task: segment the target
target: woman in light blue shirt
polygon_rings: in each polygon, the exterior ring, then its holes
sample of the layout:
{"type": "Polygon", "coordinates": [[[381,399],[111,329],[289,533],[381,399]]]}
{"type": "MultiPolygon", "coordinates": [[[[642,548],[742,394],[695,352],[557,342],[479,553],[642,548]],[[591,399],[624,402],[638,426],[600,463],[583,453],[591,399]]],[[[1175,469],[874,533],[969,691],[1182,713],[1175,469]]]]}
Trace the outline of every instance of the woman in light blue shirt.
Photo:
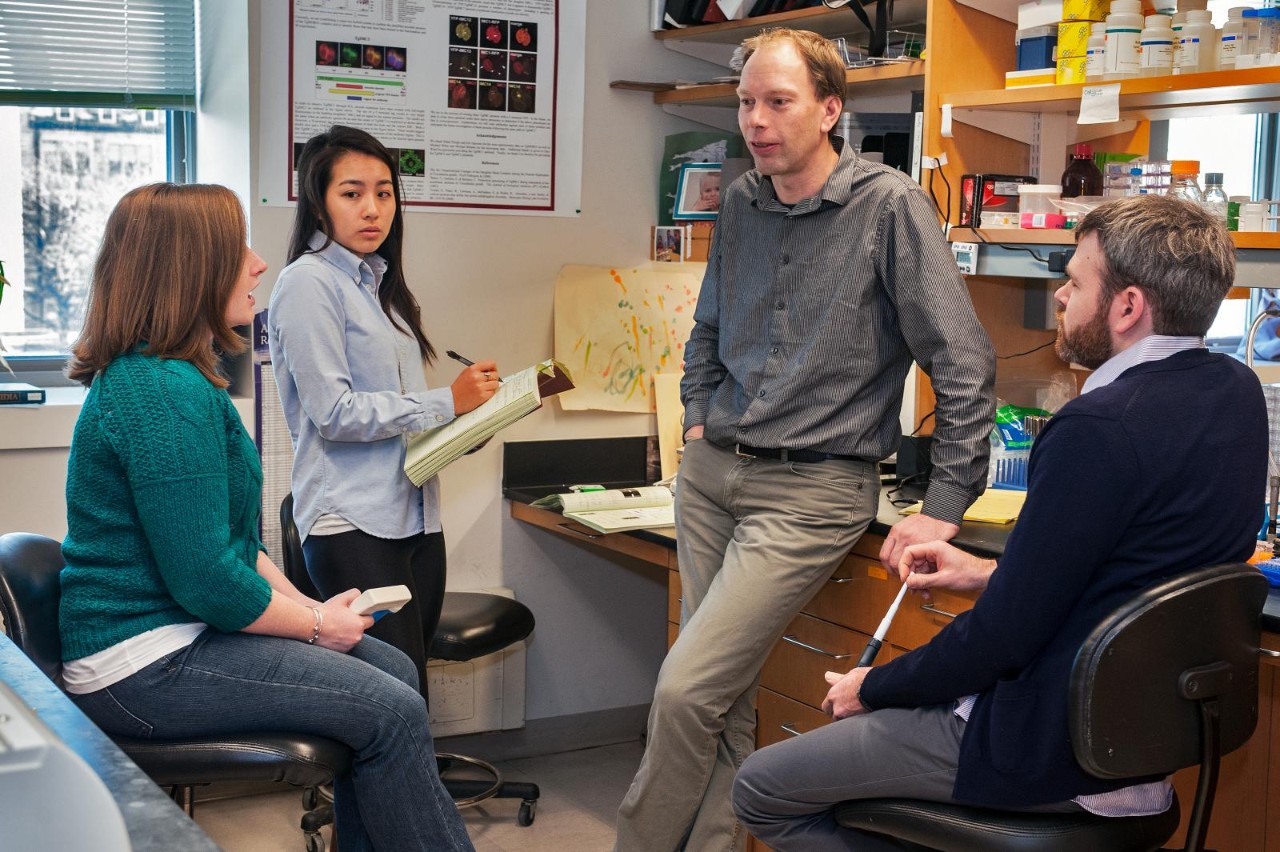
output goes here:
{"type": "Polygon", "coordinates": [[[414,598],[398,615],[380,620],[368,633],[405,651],[417,666],[424,696],[427,644],[438,622],[446,578],[445,546],[440,524],[439,485],[435,478],[416,488],[402,471],[406,439],[411,434],[443,425],[492,397],[499,385],[496,363],[482,360],[465,368],[449,387],[428,389],[423,368],[437,355],[422,327],[420,309],[405,280],[401,258],[404,227],[396,160],[388,149],[365,131],[338,125],[306,142],[298,161],[298,202],[286,266],[275,285],[267,315],[273,371],[295,450],[292,483],[295,521],[302,539],[308,573],[322,594],[404,583],[414,598]]]}

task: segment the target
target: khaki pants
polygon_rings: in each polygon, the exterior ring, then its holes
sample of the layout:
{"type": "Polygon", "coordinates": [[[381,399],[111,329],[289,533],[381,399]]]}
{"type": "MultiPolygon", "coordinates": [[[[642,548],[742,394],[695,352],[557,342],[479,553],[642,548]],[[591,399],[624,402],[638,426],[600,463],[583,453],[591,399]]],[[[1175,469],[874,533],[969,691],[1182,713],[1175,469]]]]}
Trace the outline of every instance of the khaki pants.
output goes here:
{"type": "Polygon", "coordinates": [[[647,747],[640,768],[618,812],[617,852],[732,852],[745,848],[745,831],[733,814],[729,795],[737,769],[754,749],[756,687],[765,658],[790,621],[823,584],[870,523],[879,502],[876,466],[870,462],[834,460],[809,464],[740,457],[703,439],[687,444],[676,491],[677,542],[683,593],[681,634],[661,667],[649,720],[647,747]]]}

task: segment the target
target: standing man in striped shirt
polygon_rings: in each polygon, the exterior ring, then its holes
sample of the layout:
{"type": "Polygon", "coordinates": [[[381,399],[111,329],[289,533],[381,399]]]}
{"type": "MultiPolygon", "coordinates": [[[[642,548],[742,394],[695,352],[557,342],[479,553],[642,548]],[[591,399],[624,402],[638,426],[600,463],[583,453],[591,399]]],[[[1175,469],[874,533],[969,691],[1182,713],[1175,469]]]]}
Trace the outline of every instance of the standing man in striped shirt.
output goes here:
{"type": "Polygon", "coordinates": [[[678,550],[683,596],[681,633],[659,673],[643,762],[619,811],[617,852],[730,852],[744,848],[746,833],[731,810],[730,791],[737,769],[754,748],[756,685],[765,657],[788,623],[830,575],[875,516],[879,492],[877,464],[897,447],[904,382],[913,359],[930,375],[937,398],[932,475],[921,514],[896,524],[880,556],[894,567],[906,545],[954,537],[965,510],[984,488],[993,411],[994,356],[929,203],[919,186],[897,171],[861,160],[833,131],[845,103],[845,67],[831,43],[813,33],[773,29],[746,40],[738,120],[757,167],[726,189],[684,363],[685,447],[677,491],[678,550]]]}

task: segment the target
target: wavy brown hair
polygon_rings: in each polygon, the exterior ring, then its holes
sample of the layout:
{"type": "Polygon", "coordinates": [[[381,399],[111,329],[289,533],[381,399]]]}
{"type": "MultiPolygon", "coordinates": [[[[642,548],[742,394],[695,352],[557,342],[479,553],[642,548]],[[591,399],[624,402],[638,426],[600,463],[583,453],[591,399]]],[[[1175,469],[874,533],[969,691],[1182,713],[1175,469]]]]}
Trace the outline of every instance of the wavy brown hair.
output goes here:
{"type": "Polygon", "coordinates": [[[226,387],[229,381],[219,373],[219,352],[239,353],[248,345],[225,320],[226,309],[242,270],[246,251],[246,220],[236,195],[219,185],[158,183],[135,188],[121,199],[110,214],[95,264],[84,326],[73,348],[68,377],[87,386],[113,359],[141,345],[148,355],[191,362],[215,387],[226,387]]]}

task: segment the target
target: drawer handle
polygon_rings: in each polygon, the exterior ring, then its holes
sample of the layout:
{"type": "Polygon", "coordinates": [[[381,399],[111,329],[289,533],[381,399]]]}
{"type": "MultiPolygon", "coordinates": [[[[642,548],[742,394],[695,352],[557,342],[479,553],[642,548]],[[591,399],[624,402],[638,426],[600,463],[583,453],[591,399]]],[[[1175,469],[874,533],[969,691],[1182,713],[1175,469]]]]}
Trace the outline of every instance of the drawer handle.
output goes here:
{"type": "Polygon", "coordinates": [[[792,736],[800,736],[804,733],[795,728],[793,723],[785,723],[780,725],[780,727],[783,731],[792,736]]]}
{"type": "Polygon", "coordinates": [[[921,609],[926,612],[952,619],[956,618],[958,614],[942,610],[929,603],[921,603],[921,609]]]}
{"type": "Polygon", "coordinates": [[[851,658],[852,654],[836,654],[812,645],[807,644],[795,638],[794,634],[788,634],[783,636],[784,641],[835,660],[847,660],[851,658]]]}
{"type": "Polygon", "coordinates": [[[851,577],[836,577],[834,576],[829,578],[828,582],[835,584],[845,584],[852,583],[855,579],[851,577]]]}
{"type": "Polygon", "coordinates": [[[1266,648],[1259,648],[1259,653],[1262,655],[1274,658],[1280,658],[1280,651],[1270,649],[1266,648]]]}
{"type": "Polygon", "coordinates": [[[563,531],[581,537],[594,540],[600,538],[604,534],[587,532],[583,529],[576,528],[565,523],[561,523],[556,526],[563,531]]]}

